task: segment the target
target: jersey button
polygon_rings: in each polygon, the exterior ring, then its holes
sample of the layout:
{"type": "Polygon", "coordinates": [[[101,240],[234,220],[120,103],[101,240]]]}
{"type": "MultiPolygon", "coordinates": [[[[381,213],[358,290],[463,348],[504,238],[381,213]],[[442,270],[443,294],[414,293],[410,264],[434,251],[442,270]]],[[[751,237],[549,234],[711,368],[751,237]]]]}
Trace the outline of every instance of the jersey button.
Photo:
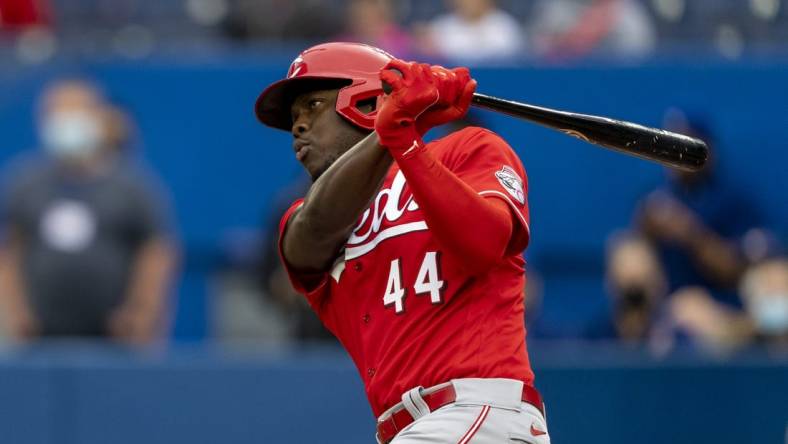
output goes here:
{"type": "Polygon", "coordinates": [[[368,313],[363,315],[362,319],[365,324],[368,324],[370,322],[371,318],[371,317],[368,313]]]}
{"type": "Polygon", "coordinates": [[[354,270],[357,271],[361,271],[363,267],[361,262],[359,261],[357,261],[354,265],[354,270]]]}
{"type": "Polygon", "coordinates": [[[374,376],[376,371],[375,368],[369,368],[367,372],[369,377],[373,377],[374,376]]]}

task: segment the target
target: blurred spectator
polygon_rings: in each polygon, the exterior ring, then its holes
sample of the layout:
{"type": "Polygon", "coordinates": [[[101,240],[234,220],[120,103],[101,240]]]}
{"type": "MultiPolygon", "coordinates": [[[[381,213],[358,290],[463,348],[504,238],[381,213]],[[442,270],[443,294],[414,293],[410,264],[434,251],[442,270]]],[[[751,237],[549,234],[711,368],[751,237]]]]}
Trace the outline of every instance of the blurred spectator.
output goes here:
{"type": "Polygon", "coordinates": [[[6,179],[2,204],[3,243],[0,252],[0,302],[6,326],[14,339],[22,340],[45,336],[110,336],[125,342],[146,343],[160,336],[163,332],[168,286],[172,276],[175,253],[163,206],[145,175],[123,157],[121,151],[129,137],[129,122],[124,114],[107,104],[93,85],[79,81],[63,81],[51,86],[43,96],[39,129],[46,155],[18,164],[6,179]]]}
{"type": "Polygon", "coordinates": [[[650,340],[653,329],[661,315],[661,307],[666,295],[667,283],[662,267],[656,253],[646,239],[633,234],[613,236],[608,253],[607,287],[611,300],[612,313],[609,318],[593,326],[587,335],[594,339],[604,339],[617,338],[630,343],[640,343],[650,340]]]}
{"type": "Polygon", "coordinates": [[[542,0],[538,5],[531,20],[530,32],[535,52],[545,59],[568,59],[598,54],[628,57],[644,56],[654,50],[657,42],[656,30],[649,13],[640,2],[633,0],[542,0]]]}
{"type": "Polygon", "coordinates": [[[641,202],[637,219],[641,233],[649,239],[657,250],[667,274],[671,292],[687,286],[700,286],[712,289],[717,299],[736,305],[740,302],[734,291],[747,264],[743,248],[744,237],[750,229],[758,227],[762,221],[751,197],[719,177],[713,136],[702,117],[688,115],[681,110],[673,109],[666,114],[665,126],[669,129],[705,140],[711,148],[711,157],[703,170],[696,173],[668,169],[668,182],[652,192],[641,202]]]}
{"type": "MultiPolygon", "coordinates": [[[[608,288],[615,303],[614,318],[619,321],[620,307],[626,307],[639,315],[630,317],[642,339],[652,334],[651,328],[666,319],[681,324],[698,321],[709,334],[735,341],[738,334],[732,334],[727,325],[740,318],[737,309],[741,303],[736,293],[738,282],[748,263],[743,248],[744,236],[761,221],[747,197],[727,186],[717,177],[713,158],[702,172],[692,173],[670,170],[668,182],[644,198],[636,216],[637,225],[634,234],[613,239],[607,264],[608,288]],[[662,307],[661,300],[669,301],[669,311],[662,307]]],[[[704,139],[713,147],[711,134],[701,119],[689,118],[682,112],[670,111],[665,125],[670,129],[704,139]]],[[[618,337],[630,336],[617,325],[618,337]]],[[[695,329],[684,330],[692,336],[695,329]]]]}
{"type": "Polygon", "coordinates": [[[715,301],[712,296],[705,288],[693,287],[680,290],[674,297],[670,307],[671,314],[669,327],[689,336],[695,344],[707,350],[718,352],[725,352],[741,346],[755,343],[784,351],[788,350],[788,258],[775,256],[750,266],[742,277],[739,289],[745,310],[740,311],[715,301]]]}
{"type": "Polygon", "coordinates": [[[446,0],[452,12],[438,17],[429,23],[426,28],[417,31],[423,41],[421,48],[424,52],[446,58],[455,63],[504,62],[512,63],[512,57],[520,56],[525,47],[525,36],[521,27],[515,18],[506,12],[496,7],[494,0],[446,0]]]}
{"type": "Polygon", "coordinates": [[[346,33],[339,36],[336,40],[366,43],[380,48],[393,54],[399,58],[409,59],[412,54],[412,41],[410,35],[396,23],[392,9],[391,0],[350,0],[348,4],[346,17],[347,17],[346,33]]]}

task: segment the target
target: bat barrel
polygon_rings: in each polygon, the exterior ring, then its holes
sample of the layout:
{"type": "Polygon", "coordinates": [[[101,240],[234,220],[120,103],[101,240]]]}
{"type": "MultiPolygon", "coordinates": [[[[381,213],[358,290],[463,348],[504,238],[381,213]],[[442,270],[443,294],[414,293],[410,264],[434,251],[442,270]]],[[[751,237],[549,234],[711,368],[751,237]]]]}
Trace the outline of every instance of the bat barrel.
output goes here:
{"type": "Polygon", "coordinates": [[[657,162],[669,166],[689,171],[698,171],[704,166],[708,157],[708,147],[703,141],[680,134],[627,122],[596,116],[573,113],[516,102],[476,93],[473,98],[473,105],[519,118],[525,119],[560,131],[588,142],[621,152],[657,162]]]}

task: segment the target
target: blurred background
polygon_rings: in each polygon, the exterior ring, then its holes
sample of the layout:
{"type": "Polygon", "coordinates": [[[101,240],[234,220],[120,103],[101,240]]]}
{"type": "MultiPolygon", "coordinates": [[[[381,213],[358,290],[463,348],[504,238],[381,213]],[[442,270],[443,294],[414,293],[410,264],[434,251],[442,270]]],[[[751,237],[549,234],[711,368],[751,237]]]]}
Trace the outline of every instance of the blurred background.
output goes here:
{"type": "Polygon", "coordinates": [[[528,172],[532,241],[527,250],[527,341],[555,443],[788,443],[788,141],[788,1],[771,0],[0,0],[0,442],[13,444],[374,442],[374,422],[352,362],[288,285],[275,253],[276,224],[285,207],[308,188],[308,179],[291,155],[289,135],[258,125],[251,109],[259,91],[284,74],[299,50],[325,40],[361,41],[380,46],[398,57],[471,67],[481,92],[567,110],[614,117],[683,132],[705,139],[714,149],[709,167],[699,174],[680,174],[644,161],[601,150],[555,132],[491,113],[472,111],[464,124],[482,125],[500,133],[517,150],[528,172]]]}

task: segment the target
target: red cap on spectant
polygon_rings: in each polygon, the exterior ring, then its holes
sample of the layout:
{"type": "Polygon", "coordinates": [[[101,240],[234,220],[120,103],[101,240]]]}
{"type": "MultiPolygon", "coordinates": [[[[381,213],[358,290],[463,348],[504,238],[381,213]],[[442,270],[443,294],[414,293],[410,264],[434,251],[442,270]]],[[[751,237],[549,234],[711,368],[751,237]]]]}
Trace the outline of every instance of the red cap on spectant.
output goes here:
{"type": "Polygon", "coordinates": [[[286,78],[269,85],[261,94],[257,100],[255,109],[258,119],[266,125],[290,132],[292,125],[290,106],[296,94],[314,85],[328,81],[344,81],[337,98],[336,112],[357,126],[370,130],[374,129],[375,111],[365,114],[358,109],[359,102],[379,98],[383,93],[379,72],[393,57],[381,49],[358,43],[333,42],[318,45],[303,51],[291,64],[286,78]]]}

